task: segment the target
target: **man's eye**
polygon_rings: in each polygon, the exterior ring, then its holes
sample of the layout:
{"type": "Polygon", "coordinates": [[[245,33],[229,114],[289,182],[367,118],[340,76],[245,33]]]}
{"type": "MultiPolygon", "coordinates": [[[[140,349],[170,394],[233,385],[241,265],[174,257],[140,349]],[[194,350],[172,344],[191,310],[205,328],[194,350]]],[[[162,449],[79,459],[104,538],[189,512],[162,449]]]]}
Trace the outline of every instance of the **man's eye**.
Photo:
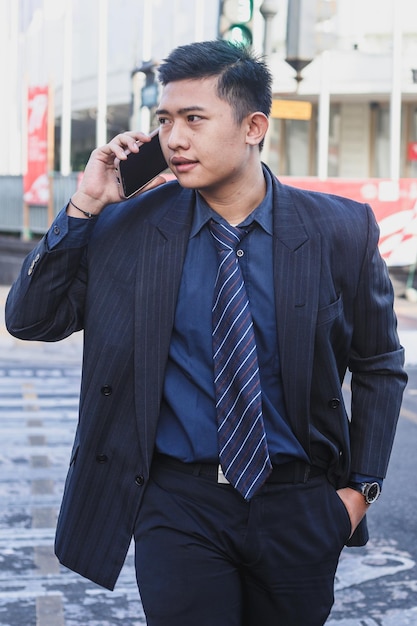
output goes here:
{"type": "Polygon", "coordinates": [[[160,117],[158,120],[158,121],[160,125],[164,125],[167,121],[167,119],[165,118],[160,117]]]}
{"type": "Polygon", "coordinates": [[[193,122],[198,121],[202,119],[200,116],[196,115],[189,115],[188,117],[188,121],[191,122],[193,122]]]}

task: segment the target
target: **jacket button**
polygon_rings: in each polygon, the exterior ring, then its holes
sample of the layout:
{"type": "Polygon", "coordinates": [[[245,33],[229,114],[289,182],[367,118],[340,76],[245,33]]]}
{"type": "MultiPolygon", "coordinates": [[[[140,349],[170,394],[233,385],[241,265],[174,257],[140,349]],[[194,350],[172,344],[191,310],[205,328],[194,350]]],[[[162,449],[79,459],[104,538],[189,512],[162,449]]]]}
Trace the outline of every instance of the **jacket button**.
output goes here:
{"type": "Polygon", "coordinates": [[[30,276],[33,272],[35,266],[39,260],[40,258],[40,254],[38,253],[34,259],[32,261],[30,266],[28,270],[28,275],[30,276]]]}
{"type": "Polygon", "coordinates": [[[60,233],[60,228],[56,225],[55,224],[53,231],[55,235],[59,235],[60,233]]]}
{"type": "Polygon", "coordinates": [[[96,461],[99,463],[103,464],[107,462],[108,460],[108,456],[104,454],[98,454],[96,457],[96,461]]]}
{"type": "Polygon", "coordinates": [[[104,385],[101,389],[101,391],[102,395],[106,396],[110,396],[112,393],[112,387],[109,385],[104,385]]]}
{"type": "Polygon", "coordinates": [[[328,404],[330,408],[335,409],[337,409],[338,408],[340,404],[340,400],[337,398],[332,398],[329,402],[328,404]]]}
{"type": "Polygon", "coordinates": [[[135,477],[135,483],[139,486],[143,486],[144,482],[144,477],[141,475],[139,475],[135,477]]]}

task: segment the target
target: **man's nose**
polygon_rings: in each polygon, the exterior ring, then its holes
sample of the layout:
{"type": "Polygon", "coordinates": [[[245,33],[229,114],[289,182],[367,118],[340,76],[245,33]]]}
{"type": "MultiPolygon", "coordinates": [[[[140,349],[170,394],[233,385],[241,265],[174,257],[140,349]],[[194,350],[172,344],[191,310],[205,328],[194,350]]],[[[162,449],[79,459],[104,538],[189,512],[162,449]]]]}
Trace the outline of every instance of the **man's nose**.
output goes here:
{"type": "Polygon", "coordinates": [[[168,138],[168,148],[172,150],[176,150],[179,148],[187,149],[189,146],[189,144],[185,130],[182,124],[174,123],[171,128],[168,138]]]}

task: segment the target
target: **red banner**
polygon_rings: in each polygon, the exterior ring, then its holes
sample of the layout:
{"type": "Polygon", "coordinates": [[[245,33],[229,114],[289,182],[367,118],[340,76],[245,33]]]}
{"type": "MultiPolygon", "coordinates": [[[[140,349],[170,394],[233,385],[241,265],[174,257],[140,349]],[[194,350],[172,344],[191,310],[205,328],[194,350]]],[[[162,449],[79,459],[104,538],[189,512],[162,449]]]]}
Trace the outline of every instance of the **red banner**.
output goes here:
{"type": "Polygon", "coordinates": [[[27,171],[24,177],[24,200],[29,204],[48,205],[49,196],[47,134],[48,130],[48,87],[40,86],[30,87],[28,93],[28,144],[27,171]]]}
{"type": "Polygon", "coordinates": [[[411,265],[416,261],[417,253],[417,181],[413,179],[401,179],[397,182],[383,179],[372,179],[354,180],[333,178],[323,181],[313,178],[278,177],[281,181],[297,187],[330,193],[351,198],[360,202],[366,202],[371,205],[380,228],[379,250],[389,266],[402,266],[411,265]]]}
{"type": "Polygon", "coordinates": [[[412,161],[417,160],[417,142],[409,142],[407,148],[407,154],[408,160],[412,161]]]}

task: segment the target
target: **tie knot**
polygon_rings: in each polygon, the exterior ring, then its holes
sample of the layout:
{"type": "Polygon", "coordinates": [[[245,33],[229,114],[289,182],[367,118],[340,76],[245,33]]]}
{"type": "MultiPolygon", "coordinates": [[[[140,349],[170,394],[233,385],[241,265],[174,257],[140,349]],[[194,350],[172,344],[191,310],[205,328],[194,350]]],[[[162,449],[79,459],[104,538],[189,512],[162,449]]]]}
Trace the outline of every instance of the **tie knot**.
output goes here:
{"type": "Polygon", "coordinates": [[[210,220],[209,227],[211,233],[215,240],[217,248],[220,250],[234,250],[247,233],[247,231],[241,228],[232,226],[229,224],[218,223],[213,220],[210,220]]]}

